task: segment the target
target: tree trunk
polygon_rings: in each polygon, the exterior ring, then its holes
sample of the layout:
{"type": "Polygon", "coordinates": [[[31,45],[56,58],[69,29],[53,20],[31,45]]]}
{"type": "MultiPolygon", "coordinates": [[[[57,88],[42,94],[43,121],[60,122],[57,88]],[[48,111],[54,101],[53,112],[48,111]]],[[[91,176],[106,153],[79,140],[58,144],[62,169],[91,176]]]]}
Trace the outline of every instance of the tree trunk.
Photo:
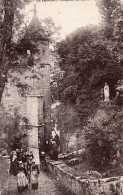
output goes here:
{"type": "Polygon", "coordinates": [[[15,0],[3,0],[4,12],[3,29],[3,31],[1,43],[1,55],[0,72],[0,101],[1,103],[2,95],[4,90],[5,84],[7,80],[7,76],[9,68],[9,58],[10,48],[12,36],[12,32],[14,19],[15,7],[15,0]]]}

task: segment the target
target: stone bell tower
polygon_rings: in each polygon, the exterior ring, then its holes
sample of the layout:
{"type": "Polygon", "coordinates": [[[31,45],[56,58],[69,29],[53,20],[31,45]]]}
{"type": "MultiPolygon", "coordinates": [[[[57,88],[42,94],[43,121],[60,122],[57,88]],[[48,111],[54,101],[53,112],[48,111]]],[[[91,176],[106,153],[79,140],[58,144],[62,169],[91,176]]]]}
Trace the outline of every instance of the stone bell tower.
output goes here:
{"type": "Polygon", "coordinates": [[[35,78],[33,77],[32,91],[30,91],[26,97],[27,99],[27,118],[29,121],[28,139],[29,143],[29,150],[33,151],[35,159],[36,159],[36,163],[39,164],[39,150],[45,150],[45,147],[46,143],[49,143],[51,136],[51,101],[50,80],[50,57],[49,44],[49,40],[41,26],[41,24],[38,19],[36,13],[36,7],[34,7],[34,15],[31,22],[28,27],[25,37],[27,37],[25,39],[28,43],[31,39],[31,43],[35,45],[37,51],[33,52],[31,47],[29,43],[28,44],[28,48],[27,46],[28,52],[33,58],[34,62],[33,63],[33,68],[35,76],[35,78]]]}

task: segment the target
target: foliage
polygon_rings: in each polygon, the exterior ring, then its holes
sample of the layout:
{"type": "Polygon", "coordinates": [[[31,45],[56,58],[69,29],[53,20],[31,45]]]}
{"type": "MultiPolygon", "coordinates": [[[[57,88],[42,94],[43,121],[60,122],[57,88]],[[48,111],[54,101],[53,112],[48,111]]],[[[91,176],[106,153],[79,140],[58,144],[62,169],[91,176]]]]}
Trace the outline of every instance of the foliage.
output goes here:
{"type": "MultiPolygon", "coordinates": [[[[0,50],[0,62],[1,60],[0,67],[1,70],[0,75],[0,100],[1,100],[6,81],[7,83],[11,79],[13,83],[14,81],[16,86],[22,86],[22,88],[27,88],[27,86],[18,75],[23,74],[28,68],[28,72],[32,72],[32,67],[34,64],[34,60],[32,56],[27,54],[27,50],[31,50],[31,54],[35,52],[38,52],[37,47],[37,40],[44,39],[51,42],[54,41],[53,38],[54,34],[58,32],[59,27],[56,27],[54,23],[51,18],[44,19],[43,21],[39,21],[35,14],[30,25],[28,26],[24,25],[24,7],[28,2],[21,0],[18,1],[14,0],[1,0],[1,4],[0,9],[1,13],[2,13],[0,17],[0,41],[1,45],[0,50]],[[17,72],[16,76],[15,72],[17,72]]],[[[34,71],[32,74],[34,75],[34,71]]]]}
{"type": "MultiPolygon", "coordinates": [[[[22,118],[15,109],[14,115],[11,111],[9,112],[7,112],[3,106],[1,104],[0,113],[0,118],[1,128],[0,126],[1,143],[0,148],[3,149],[1,148],[5,149],[5,147],[8,151],[13,150],[17,149],[15,148],[27,147],[27,134],[23,126],[21,128],[19,124],[22,119],[22,118]]],[[[27,122],[26,119],[23,118],[24,122],[27,122]]]]}
{"type": "Polygon", "coordinates": [[[107,112],[105,116],[98,118],[91,119],[87,126],[85,128],[86,136],[86,140],[87,144],[88,154],[90,157],[90,162],[96,167],[100,167],[105,168],[110,166],[111,169],[111,164],[113,161],[113,159],[117,159],[117,156],[116,156],[118,149],[118,144],[122,141],[123,137],[123,132],[122,127],[123,123],[122,116],[123,118],[123,113],[117,111],[111,108],[110,107],[110,112],[107,112]]]}
{"type": "Polygon", "coordinates": [[[99,8],[100,13],[102,16],[103,22],[104,22],[106,26],[108,26],[113,29],[114,26],[112,26],[116,23],[114,22],[118,17],[119,15],[120,17],[121,11],[121,3],[120,5],[121,1],[119,0],[96,0],[97,4],[97,5],[99,8]]]}
{"type": "MultiPolygon", "coordinates": [[[[43,42],[44,45],[50,43],[50,47],[52,44],[52,48],[54,46],[54,42],[59,31],[59,27],[56,27],[52,19],[50,18],[46,18],[42,21],[38,20],[37,16],[35,15],[34,15],[30,24],[24,28],[24,32],[25,32],[23,35],[14,46],[14,50],[16,50],[13,55],[16,60],[14,60],[12,64],[11,71],[9,71],[9,78],[10,76],[12,82],[15,83],[16,86],[20,88],[20,92],[21,90],[23,95],[24,90],[28,92],[28,88],[31,88],[30,83],[30,79],[35,79],[35,82],[39,80],[43,75],[43,70],[41,74],[41,67],[40,63],[41,59],[41,53],[40,44],[43,42]],[[27,51],[29,51],[29,55],[28,53],[27,51]]],[[[42,67],[43,69],[43,64],[42,67]]]]}
{"type": "Polygon", "coordinates": [[[114,52],[114,57],[117,57],[117,63],[118,63],[123,66],[123,54],[122,56],[123,50],[122,40],[123,36],[123,32],[122,28],[123,24],[123,11],[122,2],[119,0],[97,0],[97,4],[99,8],[100,12],[102,16],[104,26],[105,30],[105,35],[108,39],[113,41],[115,43],[111,45],[112,49],[113,54],[114,52]]]}
{"type": "Polygon", "coordinates": [[[68,104],[61,103],[61,105],[60,105],[56,108],[57,110],[56,118],[56,122],[58,125],[57,127],[60,132],[60,151],[63,152],[69,152],[80,149],[84,146],[84,138],[83,134],[84,134],[82,125],[83,125],[81,121],[80,122],[80,117],[78,116],[78,112],[76,111],[75,106],[68,104]]]}
{"type": "Polygon", "coordinates": [[[109,46],[113,43],[105,37],[103,29],[98,28],[93,26],[79,29],[68,37],[58,45],[58,53],[61,59],[59,63],[60,67],[65,73],[61,83],[60,92],[60,96],[62,101],[67,102],[72,104],[76,104],[76,107],[82,118],[90,116],[98,105],[101,99],[103,99],[101,89],[103,89],[104,83],[107,82],[110,88],[110,97],[111,99],[115,97],[115,86],[118,80],[122,77],[122,73],[119,65],[117,65],[117,60],[112,54],[109,46]]]}
{"type": "Polygon", "coordinates": [[[1,68],[0,75],[0,102],[1,100],[3,91],[7,80],[7,76],[9,68],[9,66],[11,63],[11,56],[10,58],[12,51],[11,49],[12,45],[12,39],[15,31],[18,30],[19,27],[22,21],[23,17],[20,13],[20,11],[23,7],[24,6],[24,2],[21,0],[18,1],[14,0],[1,0],[1,12],[2,14],[0,22],[0,45],[1,43],[0,52],[0,70],[1,68]]]}
{"type": "MultiPolygon", "coordinates": [[[[123,140],[122,123],[122,113],[118,113],[120,111],[114,108],[109,104],[116,104],[121,107],[122,103],[122,96],[116,97],[116,87],[118,80],[122,79],[122,75],[123,71],[122,66],[122,27],[122,11],[120,8],[120,2],[115,0],[97,0],[103,20],[102,26],[89,26],[84,28],[80,28],[70,35],[64,40],[58,44],[59,64],[62,71],[64,71],[64,75],[59,85],[60,99],[65,104],[71,105],[76,112],[76,116],[74,118],[79,120],[72,121],[73,126],[75,126],[74,131],[77,132],[77,124],[81,124],[81,135],[83,130],[86,135],[87,148],[89,152],[88,154],[90,157],[91,164],[96,167],[108,167],[112,161],[116,158],[117,148],[118,143],[123,140]],[[104,97],[103,88],[106,81],[109,85],[110,91],[110,102],[107,106],[107,108],[103,107],[104,111],[108,112],[105,117],[100,120],[93,118],[97,112],[101,105],[104,97]],[[92,120],[89,121],[90,117],[92,120]]],[[[60,125],[65,132],[69,129],[65,126],[63,121],[60,125]]],[[[65,112],[64,116],[67,116],[68,111],[65,112]]],[[[67,122],[71,124],[71,120],[68,119],[67,122]]]]}

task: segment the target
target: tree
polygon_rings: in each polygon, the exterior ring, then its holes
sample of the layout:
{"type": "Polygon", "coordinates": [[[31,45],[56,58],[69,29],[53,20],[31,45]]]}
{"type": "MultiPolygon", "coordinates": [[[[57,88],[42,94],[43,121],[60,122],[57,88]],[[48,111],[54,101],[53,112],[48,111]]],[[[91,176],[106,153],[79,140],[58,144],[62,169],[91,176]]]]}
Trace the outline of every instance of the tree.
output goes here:
{"type": "MultiPolygon", "coordinates": [[[[111,51],[114,55],[114,57],[117,57],[117,63],[121,66],[123,66],[123,45],[122,47],[123,32],[122,28],[123,24],[123,15],[122,2],[119,0],[97,0],[97,4],[99,8],[103,21],[102,25],[103,23],[105,30],[105,36],[110,40],[112,40],[111,49],[113,50],[111,51]]],[[[122,70],[123,72],[123,69],[122,70]]]]}
{"type": "Polygon", "coordinates": [[[28,26],[21,25],[24,17],[23,12],[20,11],[24,8],[25,4],[26,1],[20,0],[19,1],[13,0],[1,0],[1,4],[2,3],[0,8],[2,13],[0,20],[0,37],[1,47],[0,49],[1,53],[0,60],[1,61],[0,65],[1,69],[0,76],[0,102],[1,100],[6,81],[11,78],[12,82],[13,80],[19,88],[23,88],[22,90],[27,88],[27,84],[20,79],[17,74],[14,76],[15,72],[19,72],[21,75],[27,68],[31,73],[33,64],[34,66],[34,61],[31,54],[30,58],[27,54],[27,50],[31,48],[31,53],[37,52],[36,41],[38,36],[38,40],[43,35],[42,39],[43,38],[48,38],[50,42],[53,41],[53,36],[58,30],[51,18],[48,18],[41,22],[35,17],[38,24],[38,28],[37,29],[33,28],[30,28],[30,25],[28,26]],[[28,33],[30,30],[30,34],[29,38],[28,35],[27,30],[28,28],[28,33]],[[27,36],[28,38],[25,43],[25,36],[27,36]],[[35,41],[34,43],[34,39],[35,37],[35,41]]]}
{"type": "Polygon", "coordinates": [[[26,148],[27,146],[27,133],[25,129],[27,123],[27,119],[21,116],[17,111],[18,110],[14,110],[13,114],[12,115],[11,111],[6,111],[6,110],[1,104],[0,109],[0,124],[1,122],[0,131],[0,135],[1,139],[0,150],[5,149],[9,152],[12,150],[15,150],[17,148],[26,148]],[[20,121],[24,121],[22,122],[26,125],[24,126],[20,126],[20,121]]]}
{"type": "Polygon", "coordinates": [[[121,144],[123,137],[122,124],[123,126],[122,116],[122,112],[118,112],[117,107],[117,106],[109,106],[105,107],[106,113],[107,111],[106,115],[101,118],[96,118],[96,117],[90,120],[88,124],[85,128],[86,137],[86,141],[88,152],[89,159],[91,163],[92,164],[93,164],[95,168],[101,167],[104,169],[108,168],[107,167],[111,169],[111,164],[115,158],[116,161],[117,157],[117,153],[119,150],[121,154],[120,154],[122,157],[122,151],[120,150],[121,144]]]}
{"type": "Polygon", "coordinates": [[[122,77],[122,73],[120,68],[117,64],[117,60],[112,54],[110,48],[111,41],[106,38],[102,29],[95,27],[87,27],[79,29],[68,37],[58,45],[58,53],[60,56],[60,60],[59,64],[61,68],[65,73],[62,81],[61,92],[61,98],[64,102],[68,102],[76,105],[79,113],[83,119],[89,117],[94,112],[98,105],[101,99],[103,99],[101,89],[103,89],[105,81],[110,87],[110,97],[112,100],[115,96],[115,86],[118,80],[122,77]]]}
{"type": "Polygon", "coordinates": [[[7,79],[7,75],[9,70],[9,66],[11,61],[11,52],[12,40],[14,32],[14,30],[18,27],[22,20],[22,16],[19,11],[20,10],[23,8],[24,4],[22,0],[17,1],[15,0],[1,0],[1,10],[2,14],[0,24],[0,33],[1,31],[0,37],[0,41],[1,45],[0,52],[1,53],[0,58],[0,95],[0,100],[1,102],[2,95],[7,79]]]}

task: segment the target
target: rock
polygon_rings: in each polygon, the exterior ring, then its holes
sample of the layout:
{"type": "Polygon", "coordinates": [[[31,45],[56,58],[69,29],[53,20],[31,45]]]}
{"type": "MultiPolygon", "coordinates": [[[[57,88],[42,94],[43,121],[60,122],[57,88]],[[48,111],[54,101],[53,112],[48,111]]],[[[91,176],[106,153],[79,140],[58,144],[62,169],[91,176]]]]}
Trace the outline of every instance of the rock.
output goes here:
{"type": "Polygon", "coordinates": [[[98,173],[100,172],[94,171],[90,171],[90,170],[86,172],[85,175],[97,178],[102,178],[102,174],[98,173]]]}
{"type": "Polygon", "coordinates": [[[77,153],[79,156],[84,154],[85,153],[85,149],[83,148],[82,150],[78,150],[77,153]]]}
{"type": "Polygon", "coordinates": [[[67,160],[67,165],[71,166],[79,164],[81,161],[79,158],[74,158],[72,159],[68,161],[67,160]]]}
{"type": "Polygon", "coordinates": [[[59,159],[63,160],[68,158],[68,154],[59,154],[59,159]]]}
{"type": "Polygon", "coordinates": [[[65,160],[63,159],[69,159],[69,160],[73,158],[82,157],[84,156],[86,150],[83,148],[82,150],[78,150],[68,154],[61,154],[59,155],[59,159],[65,160]]]}
{"type": "Polygon", "coordinates": [[[112,166],[116,165],[117,162],[116,159],[114,159],[111,164],[112,166]]]}

